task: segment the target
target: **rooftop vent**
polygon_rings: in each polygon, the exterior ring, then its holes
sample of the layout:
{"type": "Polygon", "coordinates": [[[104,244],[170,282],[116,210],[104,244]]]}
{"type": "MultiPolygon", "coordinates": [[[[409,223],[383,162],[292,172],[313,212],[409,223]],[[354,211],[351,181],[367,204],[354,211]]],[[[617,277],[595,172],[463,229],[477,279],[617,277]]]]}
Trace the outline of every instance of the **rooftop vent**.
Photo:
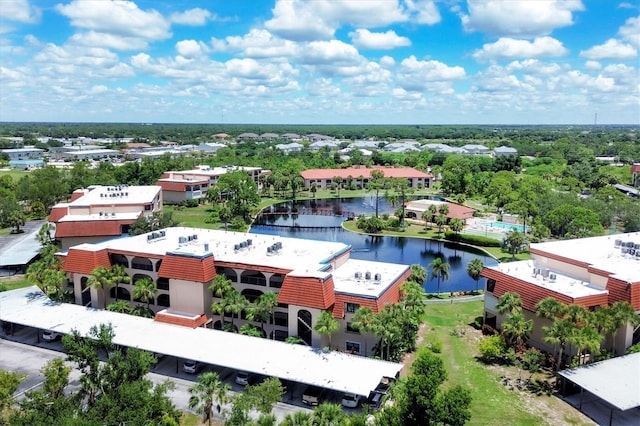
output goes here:
{"type": "Polygon", "coordinates": [[[549,282],[555,282],[557,278],[556,274],[554,273],[550,273],[549,276],[549,282]]]}
{"type": "Polygon", "coordinates": [[[183,244],[187,242],[186,237],[182,236],[180,236],[178,240],[179,244],[183,244]]]}
{"type": "Polygon", "coordinates": [[[362,278],[362,272],[358,271],[356,271],[354,275],[354,276],[356,280],[361,280],[362,278]]]}
{"type": "Polygon", "coordinates": [[[379,282],[381,281],[381,274],[379,273],[375,273],[374,277],[374,281],[379,282]]]}
{"type": "Polygon", "coordinates": [[[371,273],[370,271],[366,271],[365,274],[365,280],[371,280],[371,273]]]}

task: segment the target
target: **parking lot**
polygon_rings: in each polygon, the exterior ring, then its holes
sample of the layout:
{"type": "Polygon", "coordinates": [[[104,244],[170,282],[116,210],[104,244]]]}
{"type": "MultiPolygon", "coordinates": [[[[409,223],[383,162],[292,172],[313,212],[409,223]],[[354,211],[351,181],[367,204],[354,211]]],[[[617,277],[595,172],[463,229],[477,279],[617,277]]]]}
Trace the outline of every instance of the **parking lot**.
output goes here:
{"type": "MultiPolygon", "coordinates": [[[[48,342],[41,338],[43,330],[14,325],[12,330],[7,329],[0,331],[0,368],[25,374],[26,378],[21,385],[18,392],[18,397],[25,391],[39,386],[42,380],[39,370],[48,361],[57,357],[64,357],[64,350],[60,339],[48,342]]],[[[233,394],[241,391],[245,388],[235,382],[237,371],[224,367],[203,364],[196,374],[190,374],[183,371],[184,360],[169,356],[162,356],[149,375],[150,380],[158,384],[168,378],[176,384],[175,390],[168,392],[177,408],[188,412],[189,389],[197,379],[197,375],[209,371],[217,372],[222,381],[230,385],[233,394]]],[[[302,401],[302,394],[307,385],[300,383],[289,382],[283,384],[288,388],[281,401],[275,407],[273,412],[279,420],[291,412],[310,409],[302,401]]],[[[328,391],[324,395],[323,402],[341,404],[342,392],[328,391]]],[[[70,389],[78,389],[79,372],[74,370],[71,375],[70,389]]],[[[265,377],[252,376],[251,383],[256,384],[265,377]]],[[[344,408],[348,413],[354,409],[344,408]]]]}

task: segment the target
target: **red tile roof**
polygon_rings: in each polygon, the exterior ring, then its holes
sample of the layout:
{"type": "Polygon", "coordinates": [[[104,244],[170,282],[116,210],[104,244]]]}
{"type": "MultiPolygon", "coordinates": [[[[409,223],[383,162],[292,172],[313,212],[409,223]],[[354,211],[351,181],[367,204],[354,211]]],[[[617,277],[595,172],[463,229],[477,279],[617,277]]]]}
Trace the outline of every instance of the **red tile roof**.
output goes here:
{"type": "Polygon", "coordinates": [[[156,181],[156,185],[160,186],[163,190],[168,191],[186,192],[186,187],[187,185],[191,186],[196,185],[208,185],[210,180],[206,179],[194,181],[177,181],[161,180],[163,179],[156,181]]]}
{"type": "Polygon", "coordinates": [[[315,277],[301,277],[288,275],[285,278],[278,296],[278,302],[281,303],[320,309],[328,309],[335,303],[335,299],[333,277],[329,277],[326,281],[315,277]]]}
{"type": "Polygon", "coordinates": [[[577,298],[573,298],[567,295],[553,291],[549,289],[517,279],[499,271],[488,268],[484,268],[481,275],[487,278],[495,279],[496,283],[493,293],[498,298],[507,292],[513,292],[519,294],[522,300],[524,308],[532,312],[536,311],[535,304],[548,297],[552,297],[566,304],[578,304],[586,307],[597,306],[606,306],[608,303],[608,295],[605,293],[577,298]]]}
{"type": "Polygon", "coordinates": [[[631,173],[640,172],[640,163],[634,163],[631,167],[631,173]]]}
{"type": "Polygon", "coordinates": [[[134,220],[103,220],[87,221],[72,221],[58,222],[56,226],[55,235],[56,238],[93,236],[118,236],[122,234],[122,225],[129,225],[135,222],[134,220]]]}
{"type": "Polygon", "coordinates": [[[344,180],[350,176],[354,179],[357,179],[361,176],[365,178],[371,178],[371,172],[374,170],[378,170],[384,172],[384,177],[391,178],[431,178],[432,175],[415,169],[406,167],[400,168],[377,166],[369,168],[365,167],[352,167],[341,169],[311,169],[300,172],[304,179],[331,179],[336,176],[341,176],[344,180]]]}
{"type": "Polygon", "coordinates": [[[49,221],[54,223],[58,221],[63,217],[68,214],[68,208],[65,204],[65,206],[56,206],[52,207],[48,220],[49,221]]]}
{"type": "Polygon", "coordinates": [[[62,257],[63,271],[68,272],[79,273],[89,275],[97,266],[103,266],[110,269],[111,265],[108,254],[106,250],[92,251],[72,248],[68,250],[67,255],[62,257]]]}
{"type": "Polygon", "coordinates": [[[607,282],[607,286],[606,287],[609,292],[609,296],[608,300],[610,305],[616,302],[623,302],[625,301],[630,303],[636,311],[640,310],[640,283],[630,283],[614,278],[610,277],[607,282]]]}
{"type": "Polygon", "coordinates": [[[168,253],[164,257],[158,273],[159,277],[179,279],[189,281],[204,283],[208,282],[214,279],[216,275],[213,256],[208,256],[201,258],[189,256],[184,256],[173,253],[168,253]]]}

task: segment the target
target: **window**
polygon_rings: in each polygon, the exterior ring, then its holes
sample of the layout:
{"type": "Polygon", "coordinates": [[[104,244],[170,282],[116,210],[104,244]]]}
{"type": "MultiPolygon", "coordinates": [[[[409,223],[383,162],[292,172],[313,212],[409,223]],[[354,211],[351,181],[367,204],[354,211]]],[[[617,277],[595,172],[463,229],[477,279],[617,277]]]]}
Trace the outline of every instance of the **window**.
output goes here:
{"type": "Polygon", "coordinates": [[[360,345],[359,343],[346,341],[345,344],[345,348],[347,353],[355,354],[359,354],[360,352],[360,345]]]}
{"type": "Polygon", "coordinates": [[[360,334],[360,331],[353,327],[351,322],[347,322],[346,329],[347,332],[360,334]]]}
{"type": "Polygon", "coordinates": [[[345,303],[345,311],[348,313],[355,313],[356,311],[360,306],[359,304],[349,303],[345,303]]]}
{"type": "Polygon", "coordinates": [[[152,207],[151,205],[145,205],[145,211],[150,211],[152,207]]]}
{"type": "Polygon", "coordinates": [[[157,304],[158,306],[169,307],[170,305],[170,298],[168,294],[162,294],[158,296],[157,300],[157,304]]]}
{"type": "Polygon", "coordinates": [[[124,255],[112,253],[108,255],[113,266],[114,265],[119,265],[124,267],[129,269],[129,265],[128,260],[124,255]]]}
{"type": "Polygon", "coordinates": [[[284,280],[284,276],[281,274],[275,274],[270,277],[269,282],[269,287],[276,288],[281,288],[284,280]]]}
{"type": "Polygon", "coordinates": [[[223,267],[216,267],[216,272],[218,275],[222,275],[226,277],[228,279],[235,283],[237,282],[237,275],[234,269],[223,267]]]}
{"type": "Polygon", "coordinates": [[[284,312],[274,312],[273,316],[276,327],[277,326],[287,327],[288,325],[288,313],[284,312]]]}
{"type": "Polygon", "coordinates": [[[166,290],[168,291],[170,289],[169,284],[169,280],[168,278],[160,277],[157,281],[157,288],[160,290],[166,290]]]}
{"type": "Polygon", "coordinates": [[[263,295],[262,291],[251,289],[244,289],[241,293],[249,302],[250,303],[255,303],[255,302],[259,297],[263,295]]]}
{"type": "Polygon", "coordinates": [[[266,280],[263,274],[257,271],[244,271],[241,276],[241,283],[256,285],[261,286],[266,286],[266,280]]]}
{"type": "Polygon", "coordinates": [[[131,268],[134,269],[144,270],[149,271],[153,271],[153,267],[152,263],[149,259],[138,257],[134,257],[132,260],[131,268]]]}
{"type": "Polygon", "coordinates": [[[117,287],[117,291],[115,286],[110,289],[110,297],[114,299],[131,301],[131,296],[128,290],[122,287],[117,287]],[[117,293],[117,298],[116,296],[117,293]]]}
{"type": "Polygon", "coordinates": [[[493,292],[495,288],[496,282],[494,279],[487,279],[486,286],[486,291],[489,292],[493,292]]]}
{"type": "Polygon", "coordinates": [[[162,259],[160,259],[156,262],[155,267],[155,272],[158,272],[162,263],[162,259]]]}

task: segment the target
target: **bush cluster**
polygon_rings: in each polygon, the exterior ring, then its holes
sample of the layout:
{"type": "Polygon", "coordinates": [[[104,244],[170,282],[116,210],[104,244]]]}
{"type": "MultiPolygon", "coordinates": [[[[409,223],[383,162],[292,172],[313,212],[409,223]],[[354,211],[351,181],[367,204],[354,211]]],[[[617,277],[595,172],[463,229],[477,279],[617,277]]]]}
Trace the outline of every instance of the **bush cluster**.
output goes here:
{"type": "Polygon", "coordinates": [[[501,247],[501,241],[491,238],[478,235],[464,234],[457,234],[450,231],[445,231],[445,239],[456,242],[468,243],[468,244],[486,247],[501,247]]]}

